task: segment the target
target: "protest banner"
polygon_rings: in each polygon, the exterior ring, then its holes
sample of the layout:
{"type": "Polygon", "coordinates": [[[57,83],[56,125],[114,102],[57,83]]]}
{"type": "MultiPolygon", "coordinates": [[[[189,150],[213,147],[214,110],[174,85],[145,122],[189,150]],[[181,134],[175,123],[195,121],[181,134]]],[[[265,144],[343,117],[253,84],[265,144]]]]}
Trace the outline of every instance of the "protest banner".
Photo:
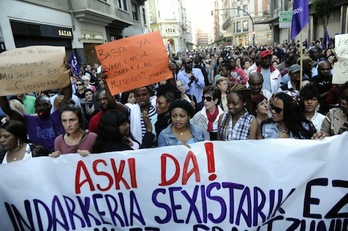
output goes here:
{"type": "Polygon", "coordinates": [[[0,218],[1,230],[115,230],[122,231],[159,230],[168,231],[239,230],[262,231],[297,230],[348,230],[348,174],[346,168],[347,163],[348,133],[342,135],[316,140],[276,139],[236,141],[219,141],[194,143],[190,148],[183,145],[144,150],[91,154],[85,158],[77,154],[62,155],[58,158],[40,157],[4,165],[0,165],[1,182],[0,187],[0,218]]]}
{"type": "Polygon", "coordinates": [[[335,51],[337,59],[337,61],[334,65],[333,72],[334,73],[332,82],[335,84],[342,84],[348,81],[348,34],[344,34],[342,35],[335,35],[335,51]]]}
{"type": "Polygon", "coordinates": [[[113,95],[130,90],[172,78],[172,72],[168,69],[169,59],[161,37],[159,32],[152,32],[146,34],[133,36],[96,46],[96,52],[99,60],[103,68],[107,73],[108,78],[106,79],[109,89],[113,95]]]}
{"type": "Polygon", "coordinates": [[[68,86],[70,84],[70,80],[68,72],[65,67],[65,47],[45,46],[31,46],[27,47],[14,49],[0,53],[0,96],[42,91],[53,89],[57,89],[68,86]]]}

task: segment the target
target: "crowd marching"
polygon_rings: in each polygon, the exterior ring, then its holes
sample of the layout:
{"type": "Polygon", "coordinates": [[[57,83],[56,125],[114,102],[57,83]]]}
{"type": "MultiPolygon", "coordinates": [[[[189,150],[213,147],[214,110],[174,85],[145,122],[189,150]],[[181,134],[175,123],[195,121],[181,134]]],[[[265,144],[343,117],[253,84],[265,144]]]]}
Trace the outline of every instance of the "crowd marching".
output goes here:
{"type": "Polygon", "coordinates": [[[85,66],[77,76],[71,72],[71,85],[62,89],[6,96],[0,97],[2,116],[0,132],[0,142],[1,148],[0,163],[4,164],[39,156],[58,157],[63,154],[78,153],[82,156],[98,153],[175,145],[189,145],[199,141],[218,140],[227,141],[251,139],[285,138],[304,139],[317,139],[340,134],[348,130],[348,81],[343,84],[333,84],[333,67],[337,61],[333,47],[324,48],[319,41],[304,47],[302,57],[299,52],[301,46],[295,43],[245,47],[237,46],[226,49],[206,49],[169,55],[169,67],[174,75],[172,79],[134,89],[117,95],[112,95],[106,82],[107,77],[98,64],[85,66]]]}

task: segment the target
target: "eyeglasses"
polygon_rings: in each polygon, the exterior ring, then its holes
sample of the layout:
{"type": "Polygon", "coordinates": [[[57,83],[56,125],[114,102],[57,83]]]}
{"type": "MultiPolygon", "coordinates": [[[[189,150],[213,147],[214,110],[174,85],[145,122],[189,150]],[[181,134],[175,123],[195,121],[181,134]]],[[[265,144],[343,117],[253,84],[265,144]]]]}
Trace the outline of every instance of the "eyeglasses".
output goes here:
{"type": "Polygon", "coordinates": [[[274,110],[276,114],[279,114],[284,110],[271,104],[270,106],[271,110],[274,110]]]}
{"type": "Polygon", "coordinates": [[[80,86],[84,84],[76,84],[76,86],[80,86]]]}
{"type": "Polygon", "coordinates": [[[202,101],[207,100],[209,102],[213,100],[213,97],[209,96],[202,96],[202,101]]]}

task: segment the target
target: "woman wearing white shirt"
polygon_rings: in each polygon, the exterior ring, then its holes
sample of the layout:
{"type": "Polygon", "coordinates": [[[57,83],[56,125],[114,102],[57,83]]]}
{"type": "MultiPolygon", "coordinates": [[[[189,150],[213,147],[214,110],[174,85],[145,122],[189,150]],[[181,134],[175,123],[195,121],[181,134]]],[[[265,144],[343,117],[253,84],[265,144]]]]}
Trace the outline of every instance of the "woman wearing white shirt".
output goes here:
{"type": "Polygon", "coordinates": [[[30,159],[31,158],[41,156],[48,156],[49,152],[47,149],[40,145],[33,144],[28,140],[27,135],[27,131],[26,126],[22,123],[18,121],[14,120],[4,120],[0,128],[0,144],[3,149],[0,155],[0,164],[7,164],[13,162],[30,159]]]}
{"type": "Polygon", "coordinates": [[[303,87],[300,92],[301,101],[301,106],[305,114],[306,119],[311,121],[316,129],[317,133],[321,130],[321,126],[325,118],[325,116],[318,112],[317,111],[320,107],[318,99],[320,97],[318,89],[312,84],[308,84],[304,86],[303,87]]]}
{"type": "Polygon", "coordinates": [[[210,140],[217,140],[218,121],[220,116],[225,112],[218,106],[220,102],[221,98],[221,91],[218,89],[212,86],[208,86],[203,89],[203,96],[202,100],[204,103],[204,107],[198,112],[195,115],[192,119],[192,123],[201,127],[210,134],[210,140]]]}

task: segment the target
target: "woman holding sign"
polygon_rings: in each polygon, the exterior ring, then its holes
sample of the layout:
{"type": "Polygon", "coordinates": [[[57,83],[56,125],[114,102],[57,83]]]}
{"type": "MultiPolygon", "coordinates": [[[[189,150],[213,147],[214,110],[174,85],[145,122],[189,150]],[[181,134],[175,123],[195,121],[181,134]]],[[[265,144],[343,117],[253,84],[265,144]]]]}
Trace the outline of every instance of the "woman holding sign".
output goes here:
{"type": "Polygon", "coordinates": [[[170,105],[169,109],[171,121],[172,121],[168,127],[161,131],[158,138],[158,145],[159,147],[163,146],[178,145],[182,144],[187,145],[197,142],[208,140],[210,140],[209,133],[204,131],[202,128],[189,122],[191,118],[194,114],[194,109],[192,105],[187,101],[183,99],[179,99],[173,101],[170,105]]]}

